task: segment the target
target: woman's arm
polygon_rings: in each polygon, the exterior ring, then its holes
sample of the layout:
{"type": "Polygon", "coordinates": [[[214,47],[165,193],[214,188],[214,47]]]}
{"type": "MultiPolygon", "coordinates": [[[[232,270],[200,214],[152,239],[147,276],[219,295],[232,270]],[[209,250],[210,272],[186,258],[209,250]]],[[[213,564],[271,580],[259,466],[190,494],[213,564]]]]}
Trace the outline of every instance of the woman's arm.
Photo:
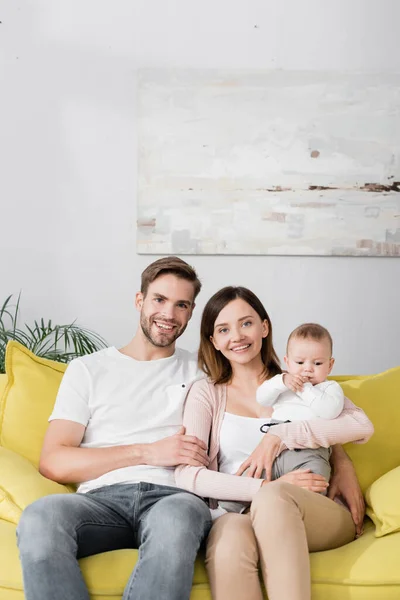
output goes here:
{"type": "Polygon", "coordinates": [[[366,443],[374,433],[374,427],[362,409],[357,407],[347,398],[345,398],[343,412],[336,418],[331,420],[319,419],[287,423],[283,423],[275,426],[271,429],[271,433],[279,437],[284,447],[291,450],[297,448],[301,449],[308,448],[329,447],[336,444],[342,444],[350,442],[359,443],[366,443]]]}
{"type": "Polygon", "coordinates": [[[271,427],[268,432],[249,457],[240,467],[237,474],[243,473],[249,467],[249,474],[253,476],[265,470],[267,479],[271,477],[272,464],[274,460],[282,451],[287,449],[328,447],[349,442],[360,443],[367,443],[374,431],[374,427],[362,409],[355,406],[349,399],[345,397],[343,411],[336,419],[330,420],[319,419],[284,423],[271,427]]]}
{"type": "MultiPolygon", "coordinates": [[[[249,477],[239,477],[235,475],[230,475],[207,469],[206,467],[194,467],[186,465],[179,465],[175,471],[175,480],[178,487],[185,489],[199,496],[223,500],[251,501],[263,483],[263,479],[256,479],[249,477]]],[[[183,424],[186,429],[186,434],[195,436],[208,446],[212,427],[215,398],[213,394],[213,389],[205,379],[194,383],[189,392],[185,406],[183,424]]]]}

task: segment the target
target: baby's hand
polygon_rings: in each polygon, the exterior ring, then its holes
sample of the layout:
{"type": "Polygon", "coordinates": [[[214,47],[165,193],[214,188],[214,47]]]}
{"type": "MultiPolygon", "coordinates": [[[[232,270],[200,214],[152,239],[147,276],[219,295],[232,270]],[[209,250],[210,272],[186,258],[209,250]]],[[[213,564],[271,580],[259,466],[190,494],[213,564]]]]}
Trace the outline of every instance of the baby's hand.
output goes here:
{"type": "Polygon", "coordinates": [[[309,381],[308,377],[303,377],[299,375],[293,375],[289,373],[283,373],[283,382],[286,387],[295,393],[299,391],[303,391],[303,384],[309,381]]]}

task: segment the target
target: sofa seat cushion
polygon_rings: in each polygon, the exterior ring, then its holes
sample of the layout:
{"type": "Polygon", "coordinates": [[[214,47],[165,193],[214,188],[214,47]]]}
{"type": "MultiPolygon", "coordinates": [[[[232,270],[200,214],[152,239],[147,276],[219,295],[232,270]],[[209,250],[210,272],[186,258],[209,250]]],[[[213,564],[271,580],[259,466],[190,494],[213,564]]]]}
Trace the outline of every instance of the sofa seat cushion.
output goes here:
{"type": "Polygon", "coordinates": [[[37,468],[44,437],[48,424],[48,419],[52,411],[57,393],[66,365],[37,357],[22,345],[13,341],[7,345],[6,360],[7,384],[0,400],[0,444],[31,461],[37,468]]]}
{"type": "MultiPolygon", "coordinates": [[[[375,526],[367,519],[364,535],[349,544],[333,550],[311,554],[312,581],[316,584],[340,583],[350,585],[374,586],[379,585],[393,585],[400,586],[400,574],[398,554],[400,543],[400,532],[381,538],[375,538],[375,526]]],[[[400,594],[400,588],[398,588],[398,594],[400,594]]]]}
{"type": "MultiPolygon", "coordinates": [[[[325,552],[311,554],[313,590],[313,600],[328,600],[342,598],[354,600],[394,600],[399,598],[400,590],[400,571],[398,567],[398,550],[400,546],[400,532],[380,538],[376,538],[373,523],[367,522],[365,534],[357,540],[341,548],[325,552]]],[[[105,600],[121,598],[123,589],[131,571],[136,562],[138,554],[137,550],[119,550],[85,558],[79,561],[93,600],[105,600]]],[[[2,600],[1,590],[22,590],[22,577],[15,537],[15,525],[0,520],[0,600],[2,600]]],[[[192,599],[212,600],[207,585],[207,578],[203,558],[196,561],[192,599]]]]}
{"type": "MultiPolygon", "coordinates": [[[[80,565],[88,588],[92,597],[107,598],[121,598],[126,583],[138,557],[138,551],[131,549],[123,549],[91,556],[80,560],[80,565]]],[[[22,575],[16,542],[16,526],[0,519],[0,589],[13,590],[23,590],[22,575]]],[[[200,591],[208,581],[203,558],[198,558],[195,563],[194,586],[199,585],[200,591]]],[[[199,596],[207,599],[211,598],[207,596],[199,596]]]]}

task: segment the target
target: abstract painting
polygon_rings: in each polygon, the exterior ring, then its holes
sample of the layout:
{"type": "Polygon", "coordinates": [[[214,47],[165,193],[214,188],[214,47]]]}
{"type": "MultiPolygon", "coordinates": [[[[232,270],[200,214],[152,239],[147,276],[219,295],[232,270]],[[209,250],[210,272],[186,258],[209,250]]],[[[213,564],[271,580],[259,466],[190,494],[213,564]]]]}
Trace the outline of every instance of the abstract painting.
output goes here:
{"type": "Polygon", "coordinates": [[[199,254],[400,256],[400,73],[365,74],[322,72],[192,70],[142,70],[139,74],[138,97],[138,141],[139,145],[137,251],[144,254],[199,254]]]}

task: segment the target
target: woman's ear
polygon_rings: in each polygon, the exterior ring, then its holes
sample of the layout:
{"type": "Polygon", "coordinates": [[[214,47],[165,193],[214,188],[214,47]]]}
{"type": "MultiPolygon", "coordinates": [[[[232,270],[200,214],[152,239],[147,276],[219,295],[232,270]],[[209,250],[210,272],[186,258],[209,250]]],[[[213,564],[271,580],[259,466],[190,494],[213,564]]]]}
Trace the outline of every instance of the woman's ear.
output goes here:
{"type": "Polygon", "coordinates": [[[211,337],[209,338],[214,347],[218,352],[219,350],[219,349],[216,344],[214,340],[213,336],[209,336],[211,337]]]}
{"type": "Polygon", "coordinates": [[[266,320],[264,320],[262,324],[262,337],[265,338],[267,337],[269,332],[269,328],[268,321],[266,320]]]}

